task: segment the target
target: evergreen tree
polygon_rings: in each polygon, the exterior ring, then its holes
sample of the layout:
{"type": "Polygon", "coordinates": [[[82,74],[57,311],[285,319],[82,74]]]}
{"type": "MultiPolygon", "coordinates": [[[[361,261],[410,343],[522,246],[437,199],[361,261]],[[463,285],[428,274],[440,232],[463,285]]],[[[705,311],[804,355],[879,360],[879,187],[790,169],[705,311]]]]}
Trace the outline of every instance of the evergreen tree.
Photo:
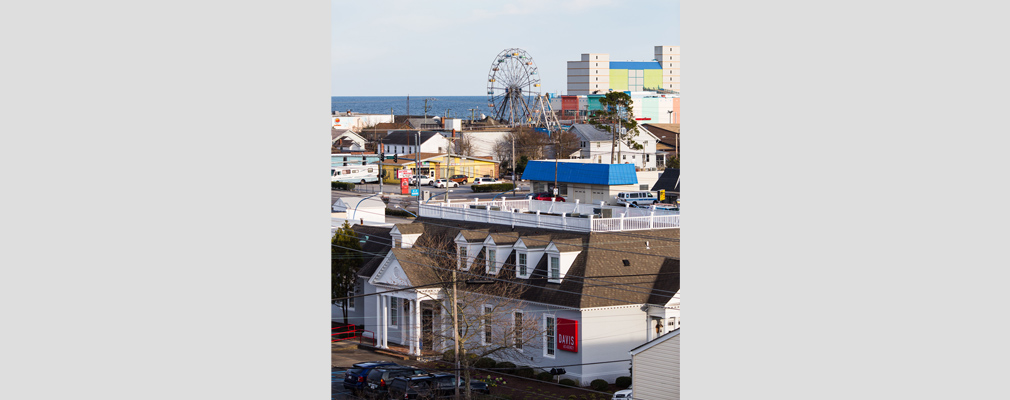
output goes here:
{"type": "Polygon", "coordinates": [[[346,220],[343,225],[336,231],[331,241],[331,298],[332,304],[341,306],[344,318],[344,323],[347,324],[347,314],[348,300],[335,300],[345,297],[354,290],[357,272],[363,261],[363,253],[360,252],[361,248],[357,235],[351,228],[346,220]]]}

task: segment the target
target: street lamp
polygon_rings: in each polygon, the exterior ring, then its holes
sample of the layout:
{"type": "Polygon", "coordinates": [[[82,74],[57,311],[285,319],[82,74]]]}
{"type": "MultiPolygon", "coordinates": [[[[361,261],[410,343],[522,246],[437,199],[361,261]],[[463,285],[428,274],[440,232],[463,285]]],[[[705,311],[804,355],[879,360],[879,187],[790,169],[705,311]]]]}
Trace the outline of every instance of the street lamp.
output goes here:
{"type": "Polygon", "coordinates": [[[367,199],[381,194],[381,192],[366,197],[361,199],[355,206],[354,208],[350,219],[352,220],[355,218],[356,214],[356,210],[359,205],[365,200],[367,199]]]}
{"type": "Polygon", "coordinates": [[[397,204],[393,206],[395,207],[394,208],[400,209],[412,215],[416,218],[420,218],[415,214],[409,211],[402,207],[398,204],[397,204]]]}

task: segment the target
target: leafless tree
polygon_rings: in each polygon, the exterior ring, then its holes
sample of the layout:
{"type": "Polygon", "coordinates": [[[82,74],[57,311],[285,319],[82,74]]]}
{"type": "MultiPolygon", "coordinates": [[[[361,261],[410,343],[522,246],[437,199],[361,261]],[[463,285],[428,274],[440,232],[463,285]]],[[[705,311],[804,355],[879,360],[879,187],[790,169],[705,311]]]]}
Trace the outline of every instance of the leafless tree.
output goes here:
{"type": "Polygon", "coordinates": [[[454,153],[458,155],[473,156],[473,146],[471,134],[460,133],[458,137],[455,139],[454,148],[454,153]]]}
{"type": "Polygon", "coordinates": [[[431,268],[423,268],[419,274],[422,280],[436,284],[441,295],[437,327],[422,339],[430,343],[442,343],[451,347],[454,339],[452,317],[453,313],[452,303],[457,303],[456,310],[460,353],[456,356],[461,366],[464,384],[460,391],[464,393],[466,399],[472,398],[469,382],[472,378],[472,369],[479,358],[487,357],[500,360],[520,361],[528,358],[522,353],[524,348],[541,348],[542,329],[533,315],[525,315],[525,302],[520,298],[526,286],[508,281],[510,275],[503,265],[494,277],[485,275],[486,268],[485,259],[479,255],[473,259],[473,264],[466,272],[457,268],[462,260],[456,253],[452,237],[433,235],[422,242],[432,247],[424,247],[421,240],[414,246],[415,250],[424,252],[431,263],[431,268]]]}

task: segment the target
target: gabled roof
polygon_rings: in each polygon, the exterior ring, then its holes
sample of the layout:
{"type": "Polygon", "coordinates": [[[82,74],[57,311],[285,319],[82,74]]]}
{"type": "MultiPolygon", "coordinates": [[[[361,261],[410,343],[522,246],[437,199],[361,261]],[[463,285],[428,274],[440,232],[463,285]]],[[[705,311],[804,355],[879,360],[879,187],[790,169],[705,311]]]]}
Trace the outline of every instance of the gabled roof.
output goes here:
{"type": "Polygon", "coordinates": [[[458,233],[468,242],[483,242],[489,234],[489,231],[485,229],[481,230],[460,230],[458,233]]]}
{"type": "Polygon", "coordinates": [[[419,234],[424,232],[424,224],[419,224],[408,223],[404,224],[396,224],[394,225],[400,234],[412,235],[413,234],[419,234]]]}
{"type": "Polygon", "coordinates": [[[555,162],[543,161],[529,161],[522,176],[522,180],[541,181],[555,181],[555,165],[557,168],[557,178],[558,182],[604,185],[621,185],[638,183],[634,164],[602,164],[590,163],[558,162],[556,166],[555,162]]]}
{"type": "MultiPolygon", "coordinates": [[[[382,143],[392,145],[417,145],[417,141],[418,131],[406,131],[400,130],[391,132],[385,137],[382,139],[382,143]]],[[[428,131],[420,131],[420,143],[423,144],[435,136],[441,136],[438,132],[428,131]]]]}
{"type": "Polygon", "coordinates": [[[436,125],[441,128],[442,124],[440,120],[432,118],[411,118],[406,121],[409,125],[415,128],[429,128],[432,126],[436,125]]]}
{"type": "Polygon", "coordinates": [[[668,192],[673,192],[680,193],[680,184],[679,169],[666,168],[657,181],[650,190],[652,191],[665,190],[668,192]]]}
{"type": "MultiPolygon", "coordinates": [[[[548,257],[542,257],[533,270],[529,279],[515,278],[513,260],[494,278],[506,281],[496,281],[496,285],[514,285],[522,290],[522,300],[574,308],[605,307],[632,304],[666,304],[679,289],[679,229],[663,229],[650,232],[650,238],[646,239],[619,233],[580,233],[558,230],[458,221],[449,221],[423,217],[415,220],[414,224],[426,224],[424,231],[411,249],[395,249],[397,257],[403,251],[420,254],[426,247],[449,252],[448,260],[455,260],[455,246],[446,246],[446,240],[451,240],[462,232],[465,237],[472,237],[474,242],[482,241],[489,234],[516,234],[533,242],[543,237],[563,246],[579,246],[581,250],[560,284],[547,282],[548,257]]],[[[407,273],[413,285],[431,283],[424,280],[425,270],[431,270],[421,260],[414,263],[400,263],[405,271],[415,268],[420,270],[407,273]]],[[[480,263],[483,252],[475,254],[474,267],[466,275],[476,277],[484,273],[480,263]]]]}
{"type": "Polygon", "coordinates": [[[578,136],[585,141],[613,141],[613,133],[601,130],[590,124],[574,124],[570,130],[570,131],[578,136]]]}
{"type": "Polygon", "coordinates": [[[508,232],[506,233],[493,233],[489,234],[489,235],[496,245],[512,245],[519,239],[519,235],[513,232],[508,232]]]}
{"type": "Polygon", "coordinates": [[[674,337],[679,335],[680,331],[680,327],[676,329],[668,332],[651,341],[637,347],[629,351],[629,354],[636,355],[648,349],[653,347],[674,337]]]}
{"type": "Polygon", "coordinates": [[[352,229],[358,235],[359,239],[365,241],[362,245],[363,254],[367,260],[359,269],[358,276],[367,278],[371,276],[382,261],[385,255],[390,249],[391,236],[389,234],[390,228],[386,227],[369,226],[361,225],[353,225],[352,229]]]}
{"type": "Polygon", "coordinates": [[[549,245],[551,236],[547,235],[536,235],[532,236],[524,236],[520,237],[524,245],[528,249],[541,249],[545,248],[549,245]]]}

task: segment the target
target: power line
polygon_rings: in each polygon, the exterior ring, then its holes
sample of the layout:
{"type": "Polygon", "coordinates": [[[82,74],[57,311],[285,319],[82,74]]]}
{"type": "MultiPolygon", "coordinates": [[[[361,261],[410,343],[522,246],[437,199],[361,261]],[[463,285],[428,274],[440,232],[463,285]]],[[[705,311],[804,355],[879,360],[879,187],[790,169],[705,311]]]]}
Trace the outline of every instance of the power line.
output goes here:
{"type": "MultiPolygon", "coordinates": [[[[598,276],[594,277],[584,277],[566,276],[565,279],[579,282],[590,287],[598,287],[622,285],[648,290],[648,292],[634,291],[618,287],[617,289],[638,293],[647,294],[655,294],[652,292],[664,292],[670,294],[676,294],[676,291],[670,291],[658,289],[653,289],[642,286],[634,285],[635,282],[619,282],[607,281],[600,278],[607,277],[653,276],[666,275],[679,275],[679,272],[671,272],[669,273],[643,274],[627,275],[598,276]],[[587,279],[597,279],[610,285],[605,285],[589,283],[586,282],[587,279]]],[[[408,248],[403,250],[416,251],[430,257],[439,257],[452,260],[453,262],[457,261],[458,254],[445,250],[429,247],[424,247],[433,252],[443,253],[443,255],[435,255],[430,253],[422,252],[408,248]]],[[[542,272],[537,272],[534,265],[534,269],[530,274],[530,278],[541,279],[549,279],[549,277],[542,272]]],[[[502,262],[502,268],[517,267],[519,264],[502,262]]],[[[384,241],[387,239],[380,237],[374,237],[384,241]]],[[[651,281],[644,281],[640,283],[648,283],[651,281]]],[[[340,235],[346,237],[351,237],[348,235],[340,235]]],[[[339,236],[339,233],[334,234],[339,236]]]]}

